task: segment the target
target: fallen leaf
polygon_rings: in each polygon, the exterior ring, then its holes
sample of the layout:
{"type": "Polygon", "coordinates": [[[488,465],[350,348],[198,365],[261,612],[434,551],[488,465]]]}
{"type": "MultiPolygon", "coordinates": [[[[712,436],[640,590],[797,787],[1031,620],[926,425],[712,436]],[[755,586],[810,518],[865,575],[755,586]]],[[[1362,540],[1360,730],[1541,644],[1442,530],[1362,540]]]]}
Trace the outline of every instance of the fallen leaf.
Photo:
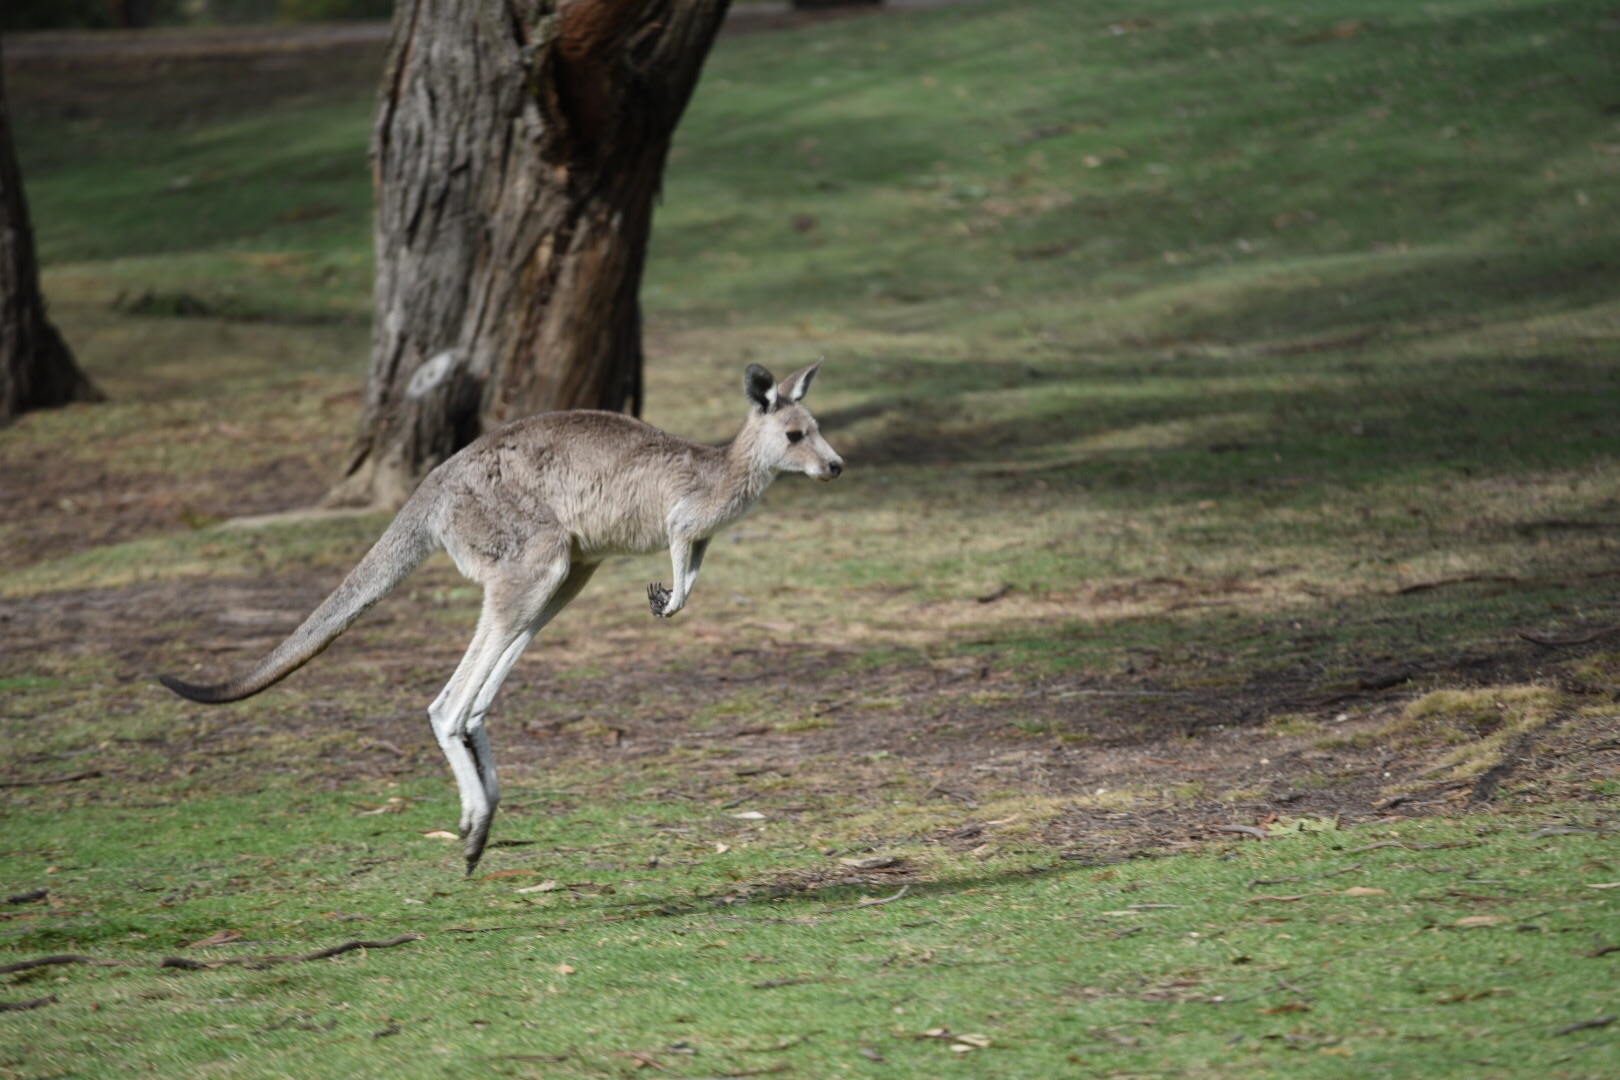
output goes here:
{"type": "Polygon", "coordinates": [[[1475,928],[1499,925],[1509,921],[1506,917],[1491,915],[1477,915],[1464,917],[1457,920],[1453,925],[1459,928],[1475,928]]]}
{"type": "Polygon", "coordinates": [[[1588,888],[1599,889],[1609,889],[1620,888],[1620,882],[1610,882],[1612,883],[1590,884],[1587,885],[1588,888]]]}
{"type": "Polygon", "coordinates": [[[955,1040],[960,1043],[965,1044],[972,1048],[986,1048],[991,1045],[991,1040],[987,1035],[976,1033],[958,1035],[955,1040]]]}
{"type": "Polygon", "coordinates": [[[514,890],[514,892],[519,894],[540,893],[554,891],[562,887],[557,880],[549,879],[535,885],[514,890]]]}
{"type": "Polygon", "coordinates": [[[724,854],[731,848],[728,844],[721,842],[715,842],[715,849],[717,854],[724,854]]]}
{"type": "Polygon", "coordinates": [[[460,838],[454,833],[443,830],[437,830],[420,834],[426,838],[455,840],[460,838]]]}
{"type": "Polygon", "coordinates": [[[190,943],[183,947],[190,948],[207,947],[221,945],[240,940],[245,936],[241,931],[233,930],[222,930],[205,938],[190,943]]]}
{"type": "Polygon", "coordinates": [[[758,811],[745,811],[729,815],[735,818],[749,820],[765,820],[766,815],[758,811]]]}
{"type": "Polygon", "coordinates": [[[1259,1009],[1259,1013],[1263,1015],[1275,1015],[1310,1011],[1310,1006],[1300,1002],[1291,1002],[1281,1005],[1259,1009]]]}
{"type": "Polygon", "coordinates": [[[565,963],[556,966],[554,970],[560,974],[569,975],[576,973],[577,969],[565,963]]]}
{"type": "Polygon", "coordinates": [[[537,871],[522,869],[510,869],[488,873],[480,879],[486,881],[516,877],[539,876],[537,871]]]}
{"type": "Polygon", "coordinates": [[[635,1051],[615,1051],[618,1055],[628,1057],[637,1062],[637,1068],[655,1068],[661,1071],[667,1072],[668,1068],[648,1054],[635,1051]]]}
{"type": "Polygon", "coordinates": [[[1389,895],[1388,891],[1383,889],[1368,887],[1356,886],[1344,890],[1343,895],[1350,896],[1362,896],[1389,895]]]}
{"type": "MultiPolygon", "coordinates": [[[[409,800],[403,797],[390,797],[386,804],[378,804],[366,802],[357,802],[355,806],[368,808],[358,812],[357,816],[371,816],[388,813],[403,813],[409,808],[409,800]]],[[[221,425],[222,430],[225,425],[221,425]]]]}

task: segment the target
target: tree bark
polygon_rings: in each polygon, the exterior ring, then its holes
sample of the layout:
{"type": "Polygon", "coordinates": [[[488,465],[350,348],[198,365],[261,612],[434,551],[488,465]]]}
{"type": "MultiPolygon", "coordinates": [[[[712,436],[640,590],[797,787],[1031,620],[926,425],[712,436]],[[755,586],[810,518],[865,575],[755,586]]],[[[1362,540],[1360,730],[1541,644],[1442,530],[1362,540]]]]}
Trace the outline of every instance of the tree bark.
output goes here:
{"type": "Polygon", "coordinates": [[[38,284],[37,262],[27,204],[15,153],[3,81],[0,77],[0,425],[25,411],[80,401],[101,400],[100,393],[78,367],[72,353],[46,316],[44,299],[38,284]]]}
{"type": "Polygon", "coordinates": [[[638,296],[653,208],[671,139],[730,0],[399,0],[372,139],[377,259],[371,363],[359,438],[344,480],[328,497],[328,504],[398,506],[427,471],[478,435],[509,420],[544,410],[583,407],[640,412],[642,380],[641,316],[638,296]]]}

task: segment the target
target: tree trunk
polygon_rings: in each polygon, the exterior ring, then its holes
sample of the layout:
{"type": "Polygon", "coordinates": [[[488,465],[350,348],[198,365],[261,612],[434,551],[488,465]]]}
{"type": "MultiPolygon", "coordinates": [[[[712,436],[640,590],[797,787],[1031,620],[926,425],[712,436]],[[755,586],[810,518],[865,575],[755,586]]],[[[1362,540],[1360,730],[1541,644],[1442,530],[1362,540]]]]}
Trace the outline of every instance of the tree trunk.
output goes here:
{"type": "Polygon", "coordinates": [[[37,265],[29,214],[15,153],[3,83],[0,79],[0,425],[30,409],[101,399],[99,392],[77,366],[71,351],[45,315],[44,299],[38,284],[37,265]]]}
{"type": "Polygon", "coordinates": [[[377,269],[371,363],[359,438],[345,479],[328,497],[328,504],[397,506],[432,467],[484,431],[535,411],[580,407],[640,412],[642,365],[640,286],[652,211],[672,136],[730,0],[399,0],[373,134],[377,269]]]}

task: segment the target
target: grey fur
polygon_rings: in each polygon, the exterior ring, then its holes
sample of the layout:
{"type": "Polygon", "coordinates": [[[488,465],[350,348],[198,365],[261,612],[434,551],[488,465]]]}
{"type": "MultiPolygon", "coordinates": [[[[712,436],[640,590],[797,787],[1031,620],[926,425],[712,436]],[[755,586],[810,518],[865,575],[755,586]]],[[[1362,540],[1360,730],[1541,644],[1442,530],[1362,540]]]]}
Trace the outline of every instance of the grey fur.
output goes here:
{"type": "Polygon", "coordinates": [[[821,437],[815,419],[801,404],[820,362],[777,383],[752,364],[744,386],[755,405],[735,439],[723,448],[700,444],[620,414],[588,411],[547,413],[517,421],[477,440],[428,474],[371,551],[295,632],[247,674],[220,684],[199,686],[164,675],[163,685],[192,700],[211,704],[239,700],[264,690],[310,661],[435,550],[444,548],[464,575],[484,586],[483,612],[464,658],[429,711],[433,729],[457,779],[462,801],[461,829],[469,874],[481,858],[500,791],[484,718],[502,682],[535,634],[575,598],[605,557],[669,550],[675,584],[648,587],[652,614],[670,618],[685,606],[711,537],[749,511],[780,472],[798,472],[829,481],[841,473],[844,462],[821,437]]]}

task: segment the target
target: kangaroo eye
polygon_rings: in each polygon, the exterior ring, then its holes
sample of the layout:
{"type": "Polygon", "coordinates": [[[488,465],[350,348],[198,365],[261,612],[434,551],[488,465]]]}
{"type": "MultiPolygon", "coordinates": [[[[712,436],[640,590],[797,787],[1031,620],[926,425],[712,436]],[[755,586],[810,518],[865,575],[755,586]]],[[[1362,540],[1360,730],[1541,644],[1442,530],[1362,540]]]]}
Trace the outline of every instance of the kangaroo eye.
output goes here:
{"type": "Polygon", "coordinates": [[[804,437],[804,432],[797,430],[791,430],[786,433],[788,441],[795,444],[801,441],[804,437]]]}

